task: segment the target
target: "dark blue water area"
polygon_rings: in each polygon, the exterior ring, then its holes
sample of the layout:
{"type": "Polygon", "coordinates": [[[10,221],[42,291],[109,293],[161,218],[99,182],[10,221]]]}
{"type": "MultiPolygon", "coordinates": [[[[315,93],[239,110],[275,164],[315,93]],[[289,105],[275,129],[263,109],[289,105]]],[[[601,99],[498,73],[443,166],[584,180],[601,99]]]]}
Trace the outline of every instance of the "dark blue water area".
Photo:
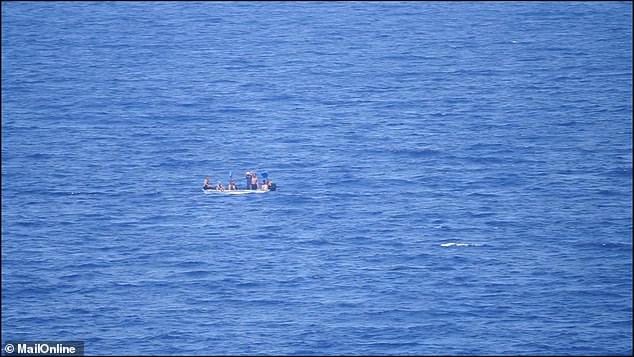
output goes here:
{"type": "Polygon", "coordinates": [[[319,354],[437,354],[632,355],[632,2],[89,2],[2,2],[2,340],[83,340],[88,355],[319,354]],[[201,187],[204,176],[226,183],[231,170],[242,186],[246,170],[266,171],[279,188],[274,192],[237,196],[203,194],[201,187]]]}

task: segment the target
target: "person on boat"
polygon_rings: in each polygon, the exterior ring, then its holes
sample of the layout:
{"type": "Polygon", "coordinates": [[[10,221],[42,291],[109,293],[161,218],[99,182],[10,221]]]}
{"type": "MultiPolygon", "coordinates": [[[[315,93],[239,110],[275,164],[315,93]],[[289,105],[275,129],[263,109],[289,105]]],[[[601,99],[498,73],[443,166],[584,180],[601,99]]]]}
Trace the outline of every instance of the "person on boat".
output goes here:
{"type": "Polygon", "coordinates": [[[276,189],[276,184],[271,181],[273,180],[267,179],[267,186],[270,191],[275,191],[276,189]]]}
{"type": "Polygon", "coordinates": [[[210,183],[209,176],[206,176],[204,180],[203,187],[203,189],[208,190],[213,188],[211,184],[210,183]]]}
{"type": "Polygon", "coordinates": [[[251,182],[251,189],[253,190],[257,190],[258,188],[258,183],[256,171],[252,173],[251,182]]]}
{"type": "Polygon", "coordinates": [[[222,182],[219,181],[216,187],[216,190],[221,191],[225,191],[224,187],[222,183],[222,182]]]}
{"type": "Polygon", "coordinates": [[[269,180],[262,180],[262,182],[260,186],[263,191],[267,191],[269,189],[267,181],[269,180]]]}
{"type": "Polygon", "coordinates": [[[237,186],[234,179],[232,179],[234,178],[230,179],[228,187],[228,190],[237,190],[237,186]]]}
{"type": "Polygon", "coordinates": [[[247,171],[245,175],[246,177],[246,188],[247,190],[251,189],[251,183],[252,175],[251,171],[247,171]]]}

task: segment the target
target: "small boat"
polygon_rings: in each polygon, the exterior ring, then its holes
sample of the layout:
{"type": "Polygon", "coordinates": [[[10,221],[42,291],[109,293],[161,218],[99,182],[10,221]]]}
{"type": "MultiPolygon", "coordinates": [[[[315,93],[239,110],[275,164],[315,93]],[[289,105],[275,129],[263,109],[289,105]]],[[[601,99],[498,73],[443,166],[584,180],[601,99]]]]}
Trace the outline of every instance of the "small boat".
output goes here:
{"type": "Polygon", "coordinates": [[[226,190],[222,191],[214,189],[203,189],[204,194],[222,194],[235,195],[239,195],[257,193],[264,193],[271,192],[268,190],[226,190]]]}

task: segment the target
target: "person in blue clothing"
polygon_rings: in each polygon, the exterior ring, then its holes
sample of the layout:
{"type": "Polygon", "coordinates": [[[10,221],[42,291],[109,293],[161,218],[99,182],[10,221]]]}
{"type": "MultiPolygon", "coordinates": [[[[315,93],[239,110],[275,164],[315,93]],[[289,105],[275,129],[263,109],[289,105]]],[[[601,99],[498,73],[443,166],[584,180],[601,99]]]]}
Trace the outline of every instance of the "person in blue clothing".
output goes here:
{"type": "Polygon", "coordinates": [[[252,173],[249,171],[247,171],[245,175],[246,177],[246,188],[247,190],[251,189],[251,185],[252,173]]]}

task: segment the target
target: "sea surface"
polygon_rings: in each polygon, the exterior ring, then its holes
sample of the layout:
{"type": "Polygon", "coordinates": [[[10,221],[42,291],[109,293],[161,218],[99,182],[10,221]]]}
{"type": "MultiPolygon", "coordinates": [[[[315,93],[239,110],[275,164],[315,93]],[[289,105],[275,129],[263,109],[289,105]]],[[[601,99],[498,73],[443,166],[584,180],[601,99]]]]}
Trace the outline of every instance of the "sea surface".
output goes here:
{"type": "Polygon", "coordinates": [[[82,340],[89,355],[217,354],[350,355],[459,354],[632,355],[632,2],[2,2],[2,340],[82,340]],[[245,170],[265,171],[278,186],[277,192],[239,196],[203,194],[203,177],[226,183],[230,172],[243,187],[245,170]]]}

